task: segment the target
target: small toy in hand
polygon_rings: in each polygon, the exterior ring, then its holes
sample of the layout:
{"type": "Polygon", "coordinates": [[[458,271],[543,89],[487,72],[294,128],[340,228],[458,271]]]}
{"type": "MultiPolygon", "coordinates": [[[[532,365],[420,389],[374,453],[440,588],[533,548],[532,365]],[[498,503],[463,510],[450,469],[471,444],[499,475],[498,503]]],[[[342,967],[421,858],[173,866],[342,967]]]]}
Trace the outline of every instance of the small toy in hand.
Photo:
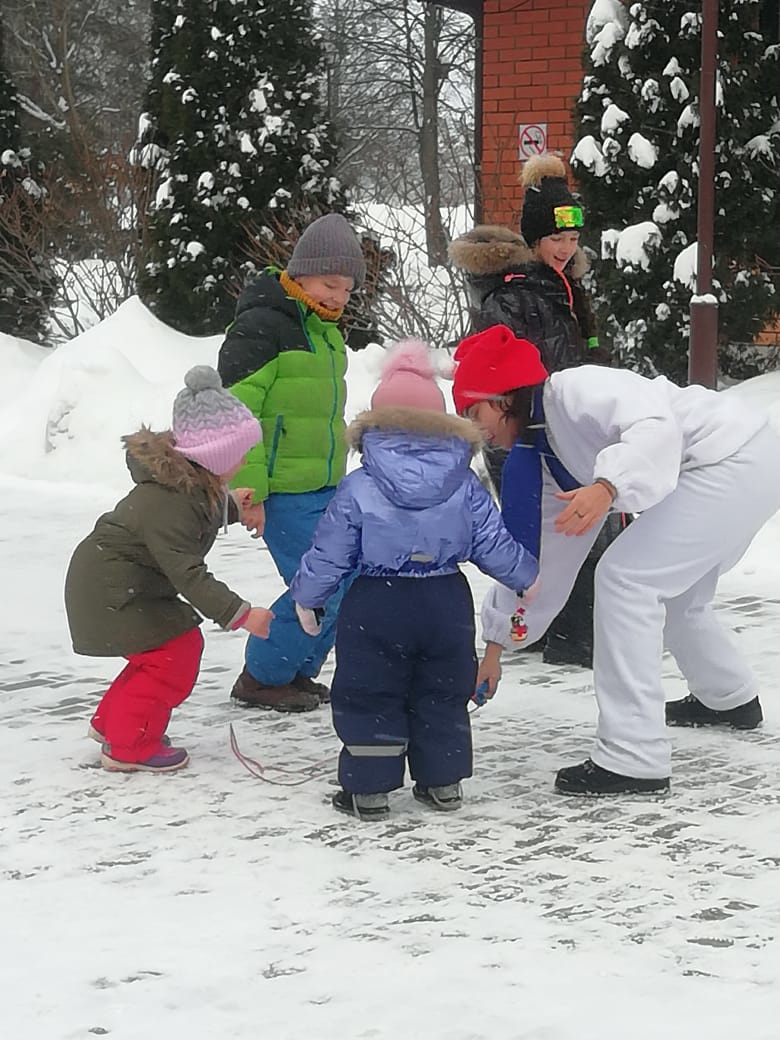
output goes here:
{"type": "Polygon", "coordinates": [[[510,628],[511,640],[514,642],[523,642],[527,637],[528,628],[525,622],[523,609],[518,609],[511,617],[510,628]]]}
{"type": "Polygon", "coordinates": [[[488,681],[484,680],[477,688],[471,699],[477,707],[483,707],[487,700],[488,688],[488,681]]]}

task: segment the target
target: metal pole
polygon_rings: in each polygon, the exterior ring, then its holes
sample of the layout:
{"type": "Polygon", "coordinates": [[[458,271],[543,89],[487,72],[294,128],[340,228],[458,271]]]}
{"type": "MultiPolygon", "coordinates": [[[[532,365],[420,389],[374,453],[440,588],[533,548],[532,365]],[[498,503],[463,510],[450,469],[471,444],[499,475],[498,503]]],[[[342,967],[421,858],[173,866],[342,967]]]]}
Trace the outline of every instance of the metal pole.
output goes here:
{"type": "Polygon", "coordinates": [[[718,0],[703,0],[699,112],[700,116],[699,177],[697,224],[697,265],[696,292],[690,303],[689,382],[715,388],[717,379],[718,302],[712,291],[712,270],[714,223],[714,173],[716,125],[715,83],[716,79],[718,0]]]}

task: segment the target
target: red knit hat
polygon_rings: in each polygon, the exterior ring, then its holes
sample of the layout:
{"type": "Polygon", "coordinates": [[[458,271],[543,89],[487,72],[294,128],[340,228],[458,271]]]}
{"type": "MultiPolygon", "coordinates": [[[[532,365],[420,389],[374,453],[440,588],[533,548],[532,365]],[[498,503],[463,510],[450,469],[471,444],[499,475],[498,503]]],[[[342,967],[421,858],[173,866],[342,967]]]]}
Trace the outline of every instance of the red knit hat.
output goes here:
{"type": "Polygon", "coordinates": [[[457,412],[463,415],[470,406],[479,400],[494,398],[518,388],[542,383],[548,378],[548,373],[541,360],[539,350],[530,341],[516,337],[506,325],[496,325],[463,340],[455,351],[454,359],[457,363],[454,376],[453,397],[457,412]]]}

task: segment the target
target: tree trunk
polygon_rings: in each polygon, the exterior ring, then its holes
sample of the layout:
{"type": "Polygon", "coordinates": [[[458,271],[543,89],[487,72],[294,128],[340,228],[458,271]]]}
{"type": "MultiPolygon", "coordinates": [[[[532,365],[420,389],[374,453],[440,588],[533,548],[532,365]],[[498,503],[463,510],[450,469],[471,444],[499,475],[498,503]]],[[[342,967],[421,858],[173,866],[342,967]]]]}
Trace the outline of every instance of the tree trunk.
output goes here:
{"type": "Polygon", "coordinates": [[[441,81],[438,48],[441,23],[441,9],[431,4],[426,4],[424,19],[424,50],[422,116],[419,151],[421,172],[423,184],[427,259],[430,267],[443,266],[447,261],[447,237],[441,215],[441,195],[439,169],[438,100],[441,81]]]}

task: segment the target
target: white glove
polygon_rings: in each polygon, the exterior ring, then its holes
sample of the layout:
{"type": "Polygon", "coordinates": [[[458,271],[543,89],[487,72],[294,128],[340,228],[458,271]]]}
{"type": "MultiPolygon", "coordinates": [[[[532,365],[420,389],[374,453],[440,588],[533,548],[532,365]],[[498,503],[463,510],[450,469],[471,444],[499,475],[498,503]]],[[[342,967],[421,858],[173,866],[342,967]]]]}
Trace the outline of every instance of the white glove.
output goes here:
{"type": "Polygon", "coordinates": [[[299,623],[306,634],[312,637],[318,636],[321,631],[321,621],[324,611],[320,608],[311,609],[303,607],[296,603],[295,608],[299,623]]]}

